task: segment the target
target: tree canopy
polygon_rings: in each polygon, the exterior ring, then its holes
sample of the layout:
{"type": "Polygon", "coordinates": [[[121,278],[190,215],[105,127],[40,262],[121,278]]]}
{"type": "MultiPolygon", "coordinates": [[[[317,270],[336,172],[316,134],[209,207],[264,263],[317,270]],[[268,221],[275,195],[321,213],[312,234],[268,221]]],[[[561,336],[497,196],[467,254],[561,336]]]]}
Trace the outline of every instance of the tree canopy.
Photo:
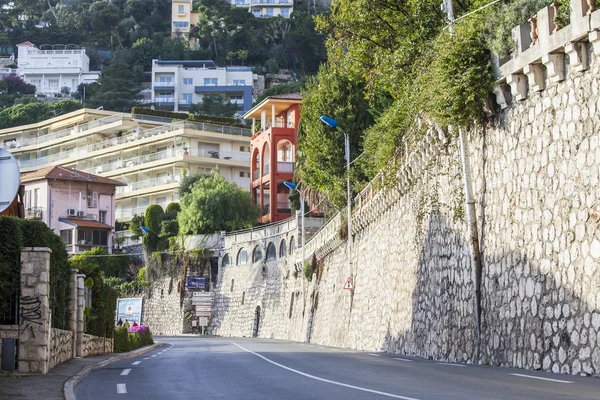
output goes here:
{"type": "Polygon", "coordinates": [[[181,209],[177,218],[179,224],[180,234],[196,234],[211,233],[224,230],[231,231],[252,227],[256,222],[259,215],[258,209],[251,202],[250,193],[237,186],[235,183],[227,181],[219,172],[214,171],[208,174],[199,175],[197,180],[191,187],[191,191],[183,194],[180,200],[181,209]]]}

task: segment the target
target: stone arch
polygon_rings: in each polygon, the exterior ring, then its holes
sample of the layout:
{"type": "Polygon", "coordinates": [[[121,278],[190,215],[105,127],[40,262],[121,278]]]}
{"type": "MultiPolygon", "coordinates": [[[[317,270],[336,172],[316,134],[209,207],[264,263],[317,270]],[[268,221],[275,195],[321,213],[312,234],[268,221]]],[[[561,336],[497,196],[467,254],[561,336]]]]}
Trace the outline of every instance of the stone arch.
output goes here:
{"type": "Polygon", "coordinates": [[[222,266],[230,266],[232,263],[231,257],[230,256],[227,252],[223,258],[222,262],[222,266]]]}
{"type": "Polygon", "coordinates": [[[261,249],[259,245],[256,245],[253,251],[252,258],[252,262],[257,262],[261,261],[262,257],[262,253],[261,249]]]}
{"type": "Polygon", "coordinates": [[[269,143],[265,143],[263,147],[261,157],[262,161],[261,166],[262,166],[261,171],[261,175],[265,175],[270,171],[265,168],[270,168],[271,149],[269,143]]]}
{"type": "Polygon", "coordinates": [[[295,239],[293,235],[290,240],[289,250],[289,254],[292,255],[294,253],[295,249],[295,239]]]}
{"type": "Polygon", "coordinates": [[[282,239],[279,248],[279,258],[286,257],[287,253],[286,239],[282,239]]]}
{"type": "Polygon", "coordinates": [[[277,251],[273,242],[270,242],[267,247],[267,252],[266,257],[268,261],[273,260],[275,260],[277,257],[277,251]]]}
{"type": "Polygon", "coordinates": [[[236,262],[238,266],[239,265],[246,264],[248,261],[247,255],[247,251],[243,248],[241,249],[240,249],[238,253],[236,262]]]}
{"type": "Polygon", "coordinates": [[[281,139],[277,144],[277,162],[294,162],[294,147],[291,141],[287,139],[281,139]]]}

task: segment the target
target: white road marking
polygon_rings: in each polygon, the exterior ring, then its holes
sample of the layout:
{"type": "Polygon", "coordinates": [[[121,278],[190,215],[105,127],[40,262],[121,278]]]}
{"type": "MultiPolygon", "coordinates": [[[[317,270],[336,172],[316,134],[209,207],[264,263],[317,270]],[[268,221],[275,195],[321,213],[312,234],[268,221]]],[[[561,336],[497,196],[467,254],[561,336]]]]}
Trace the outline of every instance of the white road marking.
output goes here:
{"type": "Polygon", "coordinates": [[[120,375],[123,376],[127,376],[131,371],[131,369],[124,369],[121,373],[120,375]]]}
{"type": "Polygon", "coordinates": [[[393,359],[407,362],[413,362],[414,360],[402,358],[395,358],[393,359]]]}
{"type": "Polygon", "coordinates": [[[441,365],[449,366],[462,367],[466,367],[466,365],[453,363],[446,363],[438,362],[440,363],[436,363],[434,364],[441,365]]]}
{"type": "Polygon", "coordinates": [[[377,357],[378,357],[382,356],[380,354],[376,354],[370,353],[369,355],[377,357]]]}
{"type": "Polygon", "coordinates": [[[377,394],[388,397],[400,399],[405,400],[419,400],[414,398],[403,396],[397,395],[390,393],[379,391],[335,381],[322,378],[317,376],[311,375],[295,369],[288,367],[284,365],[271,360],[265,357],[260,354],[256,353],[245,348],[234,342],[230,342],[241,349],[254,355],[276,366],[289,371],[308,378],[319,381],[335,385],[366,392],[377,394]]]}
{"type": "Polygon", "coordinates": [[[158,355],[154,354],[156,355],[152,355],[151,357],[156,357],[158,355]]]}
{"type": "Polygon", "coordinates": [[[124,383],[120,383],[122,384],[117,384],[117,394],[127,394],[126,384],[124,383]]]}
{"type": "Polygon", "coordinates": [[[146,358],[142,358],[145,360],[151,359],[148,357],[144,357],[146,358]]]}
{"type": "Polygon", "coordinates": [[[132,365],[138,365],[142,362],[140,361],[135,361],[137,362],[133,362],[132,365]]]}
{"type": "Polygon", "coordinates": [[[568,381],[555,379],[540,377],[528,375],[521,374],[515,373],[511,373],[511,375],[521,377],[533,379],[543,380],[548,381],[562,383],[570,384],[574,382],[572,381],[568,381]]]}

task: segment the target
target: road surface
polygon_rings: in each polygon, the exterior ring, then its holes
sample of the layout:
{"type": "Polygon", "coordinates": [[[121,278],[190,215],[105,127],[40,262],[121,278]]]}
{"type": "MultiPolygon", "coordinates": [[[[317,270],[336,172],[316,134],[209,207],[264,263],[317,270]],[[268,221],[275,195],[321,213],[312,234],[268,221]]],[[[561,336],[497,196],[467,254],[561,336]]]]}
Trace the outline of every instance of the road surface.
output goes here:
{"type": "Polygon", "coordinates": [[[164,342],[163,346],[139,357],[115,362],[93,371],[79,383],[75,392],[77,400],[136,399],[144,400],[163,399],[173,400],[184,399],[324,399],[332,400],[371,399],[436,400],[525,399],[555,400],[562,399],[600,399],[600,379],[595,378],[544,373],[533,371],[437,362],[410,357],[383,353],[358,352],[309,344],[261,339],[202,337],[164,337],[156,339],[164,342]]]}

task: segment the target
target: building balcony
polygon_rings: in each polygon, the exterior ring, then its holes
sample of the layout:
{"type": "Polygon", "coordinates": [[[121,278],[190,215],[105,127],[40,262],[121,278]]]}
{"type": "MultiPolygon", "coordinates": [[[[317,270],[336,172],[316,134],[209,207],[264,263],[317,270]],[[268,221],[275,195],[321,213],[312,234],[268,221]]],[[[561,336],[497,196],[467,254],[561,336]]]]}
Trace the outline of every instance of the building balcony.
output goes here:
{"type": "Polygon", "coordinates": [[[267,164],[263,165],[263,170],[262,175],[263,177],[269,175],[270,171],[270,164],[267,164]]]}
{"type": "MultiPolygon", "coordinates": [[[[31,75],[41,75],[45,74],[56,75],[61,75],[76,74],[87,73],[90,71],[85,71],[80,67],[68,67],[52,65],[49,65],[45,67],[25,67],[19,68],[19,73],[26,76],[31,75]]],[[[52,90],[57,89],[58,92],[60,92],[60,88],[48,88],[52,90]]]]}
{"type": "MultiPolygon", "coordinates": [[[[174,91],[175,89],[174,83],[172,82],[159,82],[154,84],[153,89],[156,91],[174,91]]],[[[173,100],[170,101],[173,102],[173,100]]]]}
{"type": "Polygon", "coordinates": [[[253,181],[255,181],[259,179],[260,177],[260,170],[258,167],[257,169],[253,171],[253,181]]]}
{"type": "Polygon", "coordinates": [[[277,172],[282,173],[293,173],[294,169],[294,164],[295,163],[291,162],[278,161],[277,164],[277,172]]]}
{"type": "Polygon", "coordinates": [[[116,188],[117,198],[126,197],[120,195],[127,194],[133,192],[150,188],[157,188],[161,186],[173,184],[174,183],[178,185],[182,179],[182,175],[171,175],[169,176],[161,177],[157,177],[157,178],[129,183],[127,186],[121,186],[116,188]]]}
{"type": "Polygon", "coordinates": [[[179,110],[189,110],[191,106],[191,103],[189,102],[184,101],[180,101],[179,100],[178,105],[179,110]]]}
{"type": "Polygon", "coordinates": [[[25,209],[25,219],[34,220],[40,220],[42,219],[43,211],[44,211],[43,207],[31,207],[25,209]]]}
{"type": "Polygon", "coordinates": [[[293,0],[251,0],[252,5],[259,6],[271,6],[276,5],[293,6],[293,0]]]}

